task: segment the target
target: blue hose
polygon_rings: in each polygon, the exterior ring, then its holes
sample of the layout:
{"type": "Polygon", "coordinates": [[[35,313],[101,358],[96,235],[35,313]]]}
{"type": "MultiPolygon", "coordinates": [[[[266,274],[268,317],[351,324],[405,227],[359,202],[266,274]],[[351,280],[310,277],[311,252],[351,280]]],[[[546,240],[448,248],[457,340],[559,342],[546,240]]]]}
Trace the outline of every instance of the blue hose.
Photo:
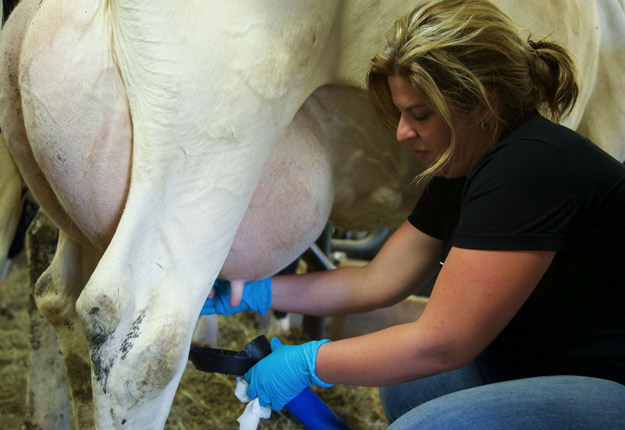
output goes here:
{"type": "Polygon", "coordinates": [[[308,387],[284,407],[309,430],[350,430],[348,426],[308,387]]]}

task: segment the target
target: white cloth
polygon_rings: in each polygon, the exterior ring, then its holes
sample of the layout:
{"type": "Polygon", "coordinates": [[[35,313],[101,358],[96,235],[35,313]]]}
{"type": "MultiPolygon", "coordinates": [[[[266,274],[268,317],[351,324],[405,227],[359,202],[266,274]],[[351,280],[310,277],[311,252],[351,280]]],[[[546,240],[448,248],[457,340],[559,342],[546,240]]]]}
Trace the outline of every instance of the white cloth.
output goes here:
{"type": "Polygon", "coordinates": [[[257,398],[251,401],[247,395],[247,382],[242,378],[238,376],[235,391],[235,395],[242,403],[248,403],[242,415],[237,420],[240,424],[240,430],[256,430],[260,419],[268,419],[271,414],[271,407],[269,406],[265,407],[261,406],[257,398]]]}

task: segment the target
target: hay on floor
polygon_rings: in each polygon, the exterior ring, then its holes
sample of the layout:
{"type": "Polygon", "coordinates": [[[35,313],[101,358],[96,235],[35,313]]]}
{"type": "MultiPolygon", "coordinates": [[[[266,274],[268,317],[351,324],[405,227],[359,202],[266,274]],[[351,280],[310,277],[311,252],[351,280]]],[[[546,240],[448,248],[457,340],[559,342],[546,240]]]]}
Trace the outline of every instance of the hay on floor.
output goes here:
{"type": "MultiPolygon", "coordinates": [[[[237,377],[218,374],[211,374],[197,371],[190,364],[185,371],[179,387],[165,429],[170,430],[203,430],[207,429],[230,430],[239,430],[237,419],[246,407],[233,395],[237,377]]],[[[369,430],[386,428],[388,424],[379,400],[377,388],[357,387],[336,385],[330,388],[312,388],[326,403],[352,430],[369,430]]],[[[245,312],[237,315],[218,317],[218,322],[222,348],[238,351],[257,336],[265,334],[269,339],[277,333],[264,332],[257,328],[255,313],[245,312]]],[[[305,428],[285,410],[284,410],[280,412],[272,412],[271,418],[260,422],[258,430],[299,430],[305,428]]],[[[296,344],[309,341],[298,326],[285,334],[277,334],[283,343],[296,344]]]]}
{"type": "MultiPolygon", "coordinates": [[[[14,265],[4,286],[3,300],[0,307],[0,379],[2,383],[0,398],[0,429],[18,429],[24,424],[29,348],[28,296],[30,292],[28,284],[27,269],[23,263],[14,265]]],[[[237,377],[196,371],[190,364],[186,369],[176,394],[166,426],[166,430],[238,430],[239,426],[236,420],[244,410],[244,405],[233,395],[237,377]]],[[[377,389],[336,385],[330,389],[314,388],[318,395],[354,430],[369,430],[386,428],[388,424],[379,401],[377,389]]],[[[218,317],[222,347],[231,350],[240,350],[258,335],[264,334],[270,339],[275,333],[263,331],[257,328],[256,315],[250,312],[226,317],[218,317]]],[[[297,430],[305,428],[286,411],[272,413],[270,420],[261,420],[259,430],[297,430]]],[[[283,343],[297,344],[307,341],[301,330],[296,328],[286,335],[278,334],[283,343]]]]}

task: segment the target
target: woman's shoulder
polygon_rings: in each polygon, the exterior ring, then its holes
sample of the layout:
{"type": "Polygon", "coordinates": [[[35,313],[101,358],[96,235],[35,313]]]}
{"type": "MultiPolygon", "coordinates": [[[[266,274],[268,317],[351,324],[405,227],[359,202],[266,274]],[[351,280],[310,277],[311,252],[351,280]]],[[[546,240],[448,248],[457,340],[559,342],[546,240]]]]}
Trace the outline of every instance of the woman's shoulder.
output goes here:
{"type": "Polygon", "coordinates": [[[566,126],[555,123],[536,113],[495,145],[478,161],[469,178],[484,171],[488,171],[495,175],[507,175],[515,177],[522,177],[529,176],[546,178],[565,177],[570,181],[577,177],[582,177],[587,181],[593,181],[607,172],[611,172],[611,177],[621,177],[625,168],[622,163],[614,158],[587,138],[566,126]]]}
{"type": "Polygon", "coordinates": [[[580,160],[585,161],[578,154],[585,138],[569,129],[554,123],[537,114],[524,123],[489,150],[474,167],[468,177],[465,192],[468,197],[493,195],[499,198],[508,198],[529,203],[541,196],[549,201],[551,194],[561,194],[582,195],[586,193],[589,185],[578,172],[580,160]]]}
{"type": "Polygon", "coordinates": [[[573,170],[579,167],[580,162],[589,162],[588,157],[593,158],[590,154],[601,150],[582,135],[562,125],[553,122],[536,113],[509,133],[489,150],[485,154],[474,167],[468,179],[486,171],[499,176],[510,176],[517,177],[546,175],[550,176],[557,172],[561,174],[569,169],[573,170]]]}
{"type": "Polygon", "coordinates": [[[552,122],[538,113],[536,113],[511,131],[493,147],[493,152],[506,151],[515,151],[523,153],[532,158],[532,154],[525,150],[527,145],[534,150],[544,152],[552,152],[562,150],[568,150],[575,146],[582,145],[591,144],[588,139],[571,129],[563,125],[552,122]]]}

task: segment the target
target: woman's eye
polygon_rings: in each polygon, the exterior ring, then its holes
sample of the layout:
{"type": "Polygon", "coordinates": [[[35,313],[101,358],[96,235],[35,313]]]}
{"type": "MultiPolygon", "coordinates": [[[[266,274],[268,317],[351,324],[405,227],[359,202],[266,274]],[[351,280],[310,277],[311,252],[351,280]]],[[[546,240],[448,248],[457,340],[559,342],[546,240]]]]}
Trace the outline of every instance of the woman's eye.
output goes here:
{"type": "Polygon", "coordinates": [[[412,114],[412,118],[417,121],[422,121],[426,120],[429,115],[427,114],[420,115],[412,114]]]}

